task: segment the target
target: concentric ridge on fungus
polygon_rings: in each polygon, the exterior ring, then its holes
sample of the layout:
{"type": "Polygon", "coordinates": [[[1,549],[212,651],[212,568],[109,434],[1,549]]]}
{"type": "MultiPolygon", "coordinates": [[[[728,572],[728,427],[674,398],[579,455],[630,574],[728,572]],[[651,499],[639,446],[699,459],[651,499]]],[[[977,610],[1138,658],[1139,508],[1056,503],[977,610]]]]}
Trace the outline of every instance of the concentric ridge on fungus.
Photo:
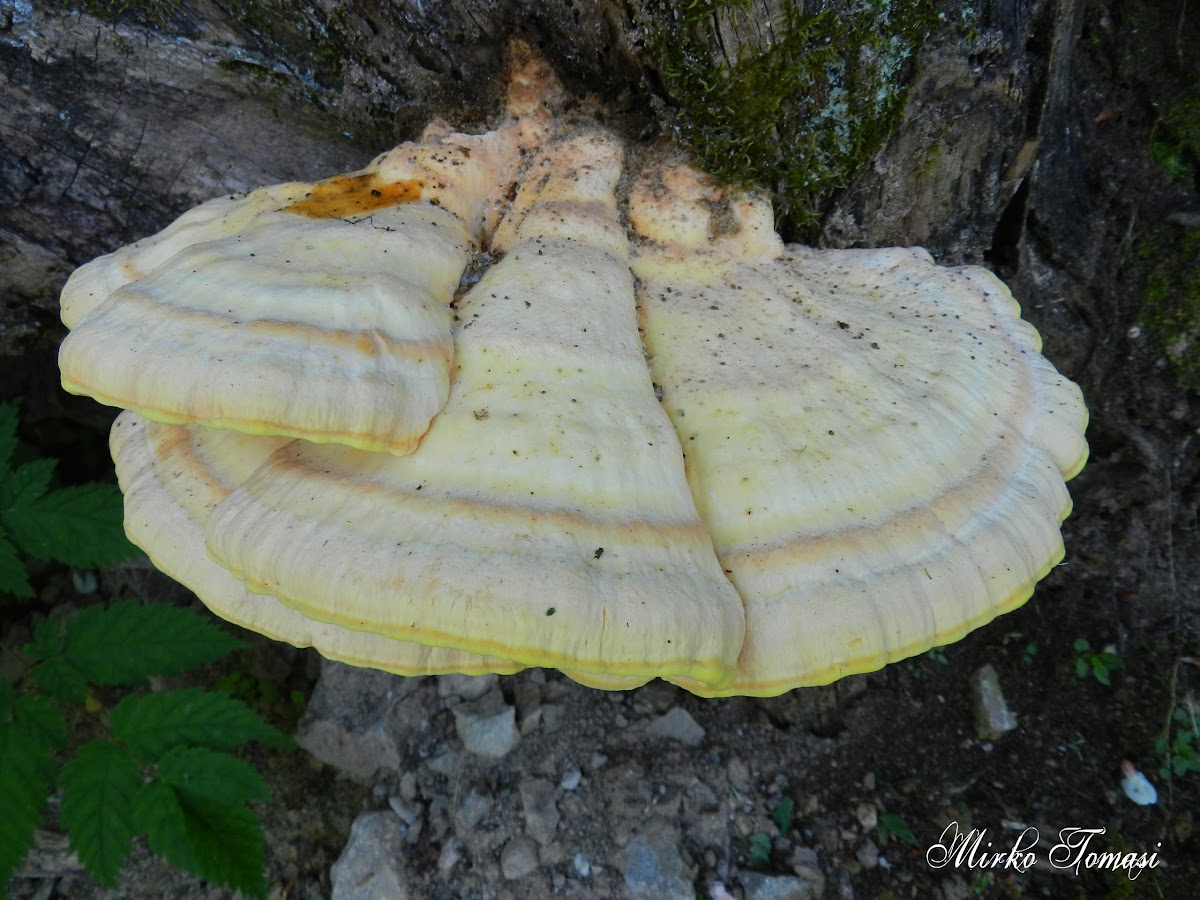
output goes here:
{"type": "Polygon", "coordinates": [[[1079,390],[1054,370],[1005,286],[982,268],[943,269],[917,249],[823,251],[781,244],[766,201],[719,185],[686,165],[650,164],[617,200],[625,159],[620,139],[596,125],[556,119],[562,89],[543,62],[516,48],[506,118],[484,135],[461,135],[440,124],[354,173],[209,201],[154,236],[80,268],[63,291],[63,385],[128,409],[111,436],[130,538],[223,618],[337,659],[403,674],[514,672],[525,666],[554,666],[588,686],[622,690],[661,676],[701,695],[769,695],[862,672],[951,641],[1021,603],[1064,553],[1058,526],[1071,509],[1064,483],[1084,465],[1086,413],[1079,390]],[[476,250],[494,261],[465,293],[458,282],[476,250]]]}

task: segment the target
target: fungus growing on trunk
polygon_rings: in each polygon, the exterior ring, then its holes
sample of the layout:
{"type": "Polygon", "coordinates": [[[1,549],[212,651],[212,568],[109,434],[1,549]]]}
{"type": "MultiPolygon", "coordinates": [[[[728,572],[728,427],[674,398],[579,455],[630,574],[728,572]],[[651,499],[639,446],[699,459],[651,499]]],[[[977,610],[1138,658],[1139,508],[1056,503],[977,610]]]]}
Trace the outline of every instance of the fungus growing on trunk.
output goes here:
{"type": "Polygon", "coordinates": [[[687,166],[651,163],[624,188],[622,142],[592,122],[553,116],[559,87],[542,62],[527,56],[513,71],[507,116],[492,132],[468,137],[438,125],[358,172],[309,185],[283,185],[201,205],[158,235],[81,268],[63,291],[63,319],[72,329],[60,356],[67,389],[133,410],[118,417],[112,437],[131,539],[224,618],[344,661],[404,673],[515,671],[525,666],[555,666],[586,685],[621,690],[661,676],[701,695],[769,695],[862,672],[951,641],[1021,603],[1064,553],[1058,526],[1071,507],[1063,482],[1084,464],[1086,412],[1078,389],[1052,369],[1006,288],[984,269],[941,269],[920,249],[821,251],[781,244],[765,201],[715,183],[687,166]],[[473,257],[483,276],[460,279],[473,257]]]}

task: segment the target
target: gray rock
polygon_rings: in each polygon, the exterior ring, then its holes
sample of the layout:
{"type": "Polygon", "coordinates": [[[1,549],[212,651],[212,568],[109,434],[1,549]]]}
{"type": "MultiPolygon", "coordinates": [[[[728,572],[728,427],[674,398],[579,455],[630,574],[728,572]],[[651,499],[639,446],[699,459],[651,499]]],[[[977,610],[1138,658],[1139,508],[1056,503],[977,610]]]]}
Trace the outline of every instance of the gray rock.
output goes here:
{"type": "Polygon", "coordinates": [[[463,799],[455,813],[454,817],[456,825],[465,832],[476,828],[491,810],[493,805],[492,798],[472,788],[463,799]]]}
{"type": "Polygon", "coordinates": [[[705,738],[705,731],[683,707],[673,707],[663,715],[650,723],[645,730],[648,737],[659,739],[677,741],[687,746],[699,746],[705,738]]]}
{"type": "Polygon", "coordinates": [[[407,900],[410,896],[407,886],[406,874],[402,866],[405,829],[404,823],[390,811],[362,813],[353,823],[349,840],[341,855],[331,868],[332,900],[407,900]]]}
{"type": "Polygon", "coordinates": [[[527,833],[543,848],[552,841],[560,820],[560,815],[555,802],[555,788],[549,780],[537,778],[526,778],[521,781],[519,787],[527,833]]]}
{"type": "Polygon", "coordinates": [[[465,701],[478,699],[490,691],[498,682],[498,675],[490,674],[474,676],[459,674],[442,675],[437,678],[437,687],[438,695],[443,698],[452,697],[457,697],[465,701]]]}
{"type": "Polygon", "coordinates": [[[794,873],[803,880],[813,883],[816,887],[813,893],[817,896],[823,895],[825,880],[818,855],[814,849],[807,847],[796,847],[792,854],[790,861],[794,873]]]}
{"type": "Polygon", "coordinates": [[[802,877],[790,875],[768,875],[752,872],[745,872],[738,876],[745,893],[745,900],[816,900],[821,897],[824,890],[824,877],[816,882],[802,877]]]}
{"type": "Polygon", "coordinates": [[[634,695],[635,704],[639,707],[648,707],[650,711],[659,714],[667,712],[677,701],[681,692],[677,686],[661,680],[653,680],[638,690],[634,695]]]}
{"type": "Polygon", "coordinates": [[[462,841],[456,838],[450,838],[443,845],[437,863],[438,870],[444,875],[450,873],[454,868],[465,856],[465,846],[462,841]]]}
{"type": "Polygon", "coordinates": [[[456,776],[461,765],[463,754],[445,747],[436,749],[426,761],[426,765],[435,772],[448,778],[452,778],[456,776]]]}
{"type": "Polygon", "coordinates": [[[406,801],[411,802],[415,801],[419,795],[417,776],[415,771],[409,770],[402,775],[399,785],[399,796],[406,801]]]}
{"type": "Polygon", "coordinates": [[[878,847],[873,840],[867,838],[858,848],[855,853],[856,859],[864,869],[869,870],[876,868],[879,864],[879,860],[880,856],[878,847]]]}
{"type": "Polygon", "coordinates": [[[975,728],[976,733],[980,740],[995,740],[1017,727],[1016,717],[1009,709],[1002,692],[997,674],[994,668],[989,664],[981,667],[972,675],[971,686],[975,728]]]}
{"type": "Polygon", "coordinates": [[[585,879],[591,876],[591,864],[589,856],[585,853],[579,852],[574,855],[572,862],[573,868],[580,877],[585,879]]]}
{"type": "Polygon", "coordinates": [[[528,876],[538,869],[538,864],[537,846],[532,839],[524,835],[520,835],[510,840],[505,846],[501,853],[501,868],[503,876],[509,880],[515,880],[528,876]]]}
{"type": "Polygon", "coordinates": [[[626,887],[631,897],[649,900],[694,900],[693,872],[684,857],[678,830],[665,820],[652,820],[644,829],[631,837],[625,847],[622,860],[626,887]]]}
{"type": "Polygon", "coordinates": [[[557,730],[561,725],[563,714],[563,708],[562,704],[556,703],[543,704],[540,708],[540,717],[542,732],[548,734],[557,730]]]}
{"type": "Polygon", "coordinates": [[[856,806],[855,815],[859,823],[865,832],[869,832],[876,828],[878,821],[878,811],[874,804],[870,802],[862,802],[856,806]]]}
{"type": "Polygon", "coordinates": [[[399,769],[400,753],[395,735],[389,727],[389,713],[399,699],[415,690],[419,679],[406,679],[375,670],[353,667],[323,659],[320,678],[296,734],[297,743],[315,757],[355,779],[368,780],[379,769],[399,769]]]}
{"type": "Polygon", "coordinates": [[[537,728],[541,721],[542,716],[541,701],[541,686],[531,681],[518,681],[513,688],[513,698],[517,713],[517,719],[520,732],[522,736],[527,735],[537,728]]]}
{"type": "Polygon", "coordinates": [[[473,754],[490,758],[502,758],[516,746],[520,736],[516,726],[515,709],[505,703],[499,689],[493,688],[490,692],[476,700],[453,707],[457,733],[467,751],[473,754]]]}
{"type": "Polygon", "coordinates": [[[387,802],[390,808],[406,825],[410,826],[419,821],[422,815],[422,807],[420,803],[405,801],[400,795],[388,796],[387,802]]]}

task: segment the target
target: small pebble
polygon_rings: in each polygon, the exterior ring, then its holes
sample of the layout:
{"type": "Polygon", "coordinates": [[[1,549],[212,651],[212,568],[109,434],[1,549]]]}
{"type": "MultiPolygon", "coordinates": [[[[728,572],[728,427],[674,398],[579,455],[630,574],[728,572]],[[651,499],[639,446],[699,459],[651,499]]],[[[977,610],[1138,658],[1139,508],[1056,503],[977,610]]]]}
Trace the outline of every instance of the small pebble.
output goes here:
{"type": "Polygon", "coordinates": [[[1134,803],[1141,806],[1151,806],[1157,803],[1158,796],[1155,788],[1143,773],[1137,770],[1130,761],[1126,760],[1121,763],[1122,778],[1121,786],[1126,796],[1134,803]]]}
{"type": "Polygon", "coordinates": [[[591,865],[589,857],[585,854],[581,852],[575,854],[573,858],[573,866],[578,875],[582,878],[588,878],[591,873],[591,865]]]}
{"type": "Polygon", "coordinates": [[[508,880],[516,880],[532,874],[538,867],[537,846],[532,839],[524,835],[520,835],[509,841],[505,846],[501,854],[501,867],[504,878],[508,880]]]}

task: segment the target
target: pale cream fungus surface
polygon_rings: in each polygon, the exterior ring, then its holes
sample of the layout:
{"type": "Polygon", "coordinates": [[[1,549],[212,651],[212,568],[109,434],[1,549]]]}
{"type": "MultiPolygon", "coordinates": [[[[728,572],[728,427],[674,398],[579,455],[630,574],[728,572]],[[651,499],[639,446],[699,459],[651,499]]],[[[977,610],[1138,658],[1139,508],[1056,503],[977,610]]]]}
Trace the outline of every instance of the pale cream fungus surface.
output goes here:
{"type": "Polygon", "coordinates": [[[676,163],[630,166],[620,138],[582,116],[560,117],[563,89],[542,61],[529,58],[511,72],[507,114],[486,134],[460,134],[439,123],[356,172],[213,199],[158,233],[80,268],[63,289],[62,318],[71,330],[59,357],[65,388],[123,408],[111,436],[130,539],[223,618],[335,659],[403,674],[514,672],[528,666],[555,666],[586,685],[621,690],[660,676],[703,696],[772,695],[866,671],[949,642],[1022,603],[1064,553],[1059,527],[1071,507],[1065,484],[1084,465],[1086,412],[1079,389],[1056,372],[1005,286],[983,268],[942,269],[922,249],[822,250],[784,245],[773,230],[770,204],[676,163]]]}

